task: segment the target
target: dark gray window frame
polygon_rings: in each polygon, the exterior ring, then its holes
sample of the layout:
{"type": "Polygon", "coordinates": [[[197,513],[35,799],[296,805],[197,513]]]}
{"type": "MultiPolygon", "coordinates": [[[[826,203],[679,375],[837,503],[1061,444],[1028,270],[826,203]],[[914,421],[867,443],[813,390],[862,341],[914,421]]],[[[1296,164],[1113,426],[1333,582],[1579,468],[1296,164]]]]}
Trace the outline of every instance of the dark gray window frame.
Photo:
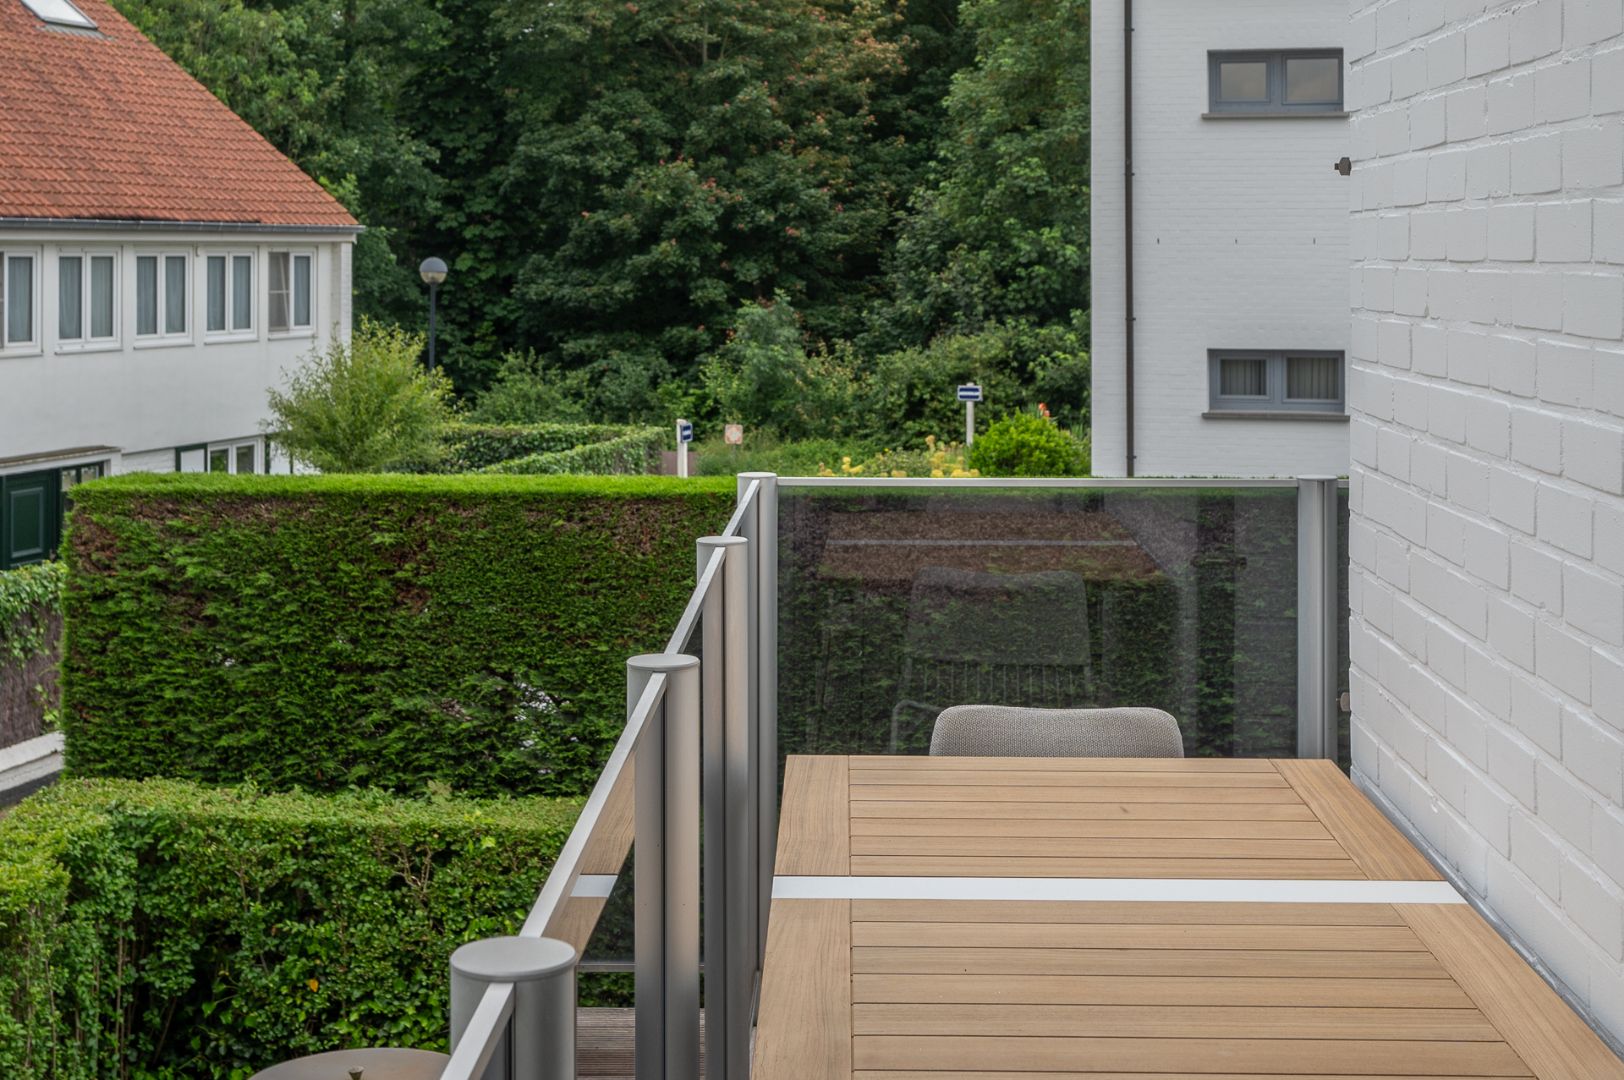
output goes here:
{"type": "Polygon", "coordinates": [[[1249,418],[1291,417],[1295,418],[1332,419],[1346,416],[1347,369],[1345,353],[1337,350],[1208,349],[1209,407],[1208,418],[1244,417],[1249,418]],[[1333,358],[1339,361],[1338,396],[1335,401],[1290,399],[1286,397],[1288,357],[1333,358]],[[1227,358],[1264,359],[1266,369],[1265,383],[1268,393],[1260,397],[1225,396],[1220,393],[1220,363],[1227,358]]]}
{"type": "Polygon", "coordinates": [[[1253,118],[1284,117],[1345,116],[1346,74],[1343,50],[1336,48],[1275,50],[1238,50],[1212,51],[1208,53],[1209,99],[1207,117],[1249,117],[1253,118]],[[1285,102],[1285,68],[1287,60],[1300,59],[1332,59],[1338,62],[1338,96],[1336,102],[1290,103],[1285,102]],[[1238,102],[1221,100],[1219,94],[1220,63],[1250,60],[1267,64],[1268,100],[1238,102]]]}

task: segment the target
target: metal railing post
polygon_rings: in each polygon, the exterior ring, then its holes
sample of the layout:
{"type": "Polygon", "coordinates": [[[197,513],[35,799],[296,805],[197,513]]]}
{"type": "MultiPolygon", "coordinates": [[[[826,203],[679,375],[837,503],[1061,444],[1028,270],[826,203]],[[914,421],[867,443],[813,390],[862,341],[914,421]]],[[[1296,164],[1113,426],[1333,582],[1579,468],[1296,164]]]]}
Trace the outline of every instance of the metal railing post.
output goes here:
{"type": "Polygon", "coordinates": [[[759,482],[751,537],[755,544],[752,633],[754,679],[757,787],[756,838],[756,941],[755,972],[759,975],[765,950],[776,847],[778,780],[777,711],[778,476],[771,473],[746,473],[738,476],[741,495],[751,480],[759,482]]]}
{"type": "Polygon", "coordinates": [[[570,944],[549,938],[501,937],[470,942],[460,947],[450,956],[451,1044],[454,1051],[490,984],[513,984],[513,1011],[509,1025],[484,1073],[483,1080],[575,1080],[576,978],[577,953],[570,944]]]}
{"type": "Polygon", "coordinates": [[[655,674],[664,673],[668,679],[656,722],[649,723],[638,745],[635,763],[634,857],[635,1061],[637,1080],[697,1080],[699,1049],[699,799],[700,675],[698,658],[679,654],[645,654],[627,660],[629,714],[655,674]]]}
{"type": "Polygon", "coordinates": [[[1338,608],[1337,511],[1337,478],[1306,475],[1298,478],[1297,685],[1298,720],[1297,751],[1300,758],[1335,758],[1337,751],[1336,653],[1338,608]]]}
{"type": "Polygon", "coordinates": [[[722,570],[704,601],[702,666],[704,841],[704,985],[706,1072],[708,1080],[742,1080],[747,1076],[754,948],[754,877],[749,872],[751,865],[749,722],[750,706],[748,602],[750,543],[745,537],[711,536],[697,541],[697,561],[700,575],[718,550],[725,554],[722,570]]]}

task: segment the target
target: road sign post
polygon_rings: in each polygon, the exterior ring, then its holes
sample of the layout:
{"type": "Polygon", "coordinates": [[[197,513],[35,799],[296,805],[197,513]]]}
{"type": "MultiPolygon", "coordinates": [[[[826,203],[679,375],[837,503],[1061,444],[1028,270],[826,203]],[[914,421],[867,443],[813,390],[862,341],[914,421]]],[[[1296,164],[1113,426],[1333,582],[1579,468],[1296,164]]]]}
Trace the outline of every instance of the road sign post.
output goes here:
{"type": "Polygon", "coordinates": [[[982,389],[979,384],[962,384],[957,387],[957,398],[965,404],[966,413],[965,428],[966,435],[965,440],[966,447],[972,446],[974,439],[974,415],[976,402],[983,400],[982,389]]]}
{"type": "Polygon", "coordinates": [[[688,456],[688,448],[693,439],[693,423],[679,418],[676,422],[677,460],[678,478],[685,478],[689,477],[688,456]]]}

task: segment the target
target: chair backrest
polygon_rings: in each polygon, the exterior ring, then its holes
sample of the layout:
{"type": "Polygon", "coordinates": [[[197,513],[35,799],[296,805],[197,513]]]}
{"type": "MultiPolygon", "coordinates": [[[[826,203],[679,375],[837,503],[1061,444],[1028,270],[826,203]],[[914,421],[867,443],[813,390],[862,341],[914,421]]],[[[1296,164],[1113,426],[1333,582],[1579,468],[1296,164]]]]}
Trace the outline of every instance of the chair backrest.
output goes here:
{"type": "Polygon", "coordinates": [[[1117,757],[1184,757],[1182,739],[1177,720],[1163,710],[1145,707],[1087,709],[1038,709],[976,704],[955,706],[942,711],[935,723],[929,752],[934,756],[1117,757]]]}

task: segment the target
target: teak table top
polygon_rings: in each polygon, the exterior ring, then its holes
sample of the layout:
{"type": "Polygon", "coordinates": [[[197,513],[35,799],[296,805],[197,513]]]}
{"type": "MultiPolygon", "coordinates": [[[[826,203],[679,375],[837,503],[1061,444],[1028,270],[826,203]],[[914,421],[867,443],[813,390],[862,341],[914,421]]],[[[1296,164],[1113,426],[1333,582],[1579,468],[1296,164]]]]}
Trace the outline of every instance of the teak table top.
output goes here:
{"type": "Polygon", "coordinates": [[[788,760],[755,1053],[756,1080],[1163,1080],[1195,1076],[1213,1080],[1516,1077],[1624,1080],[1624,1065],[1330,762],[1281,760],[792,757],[788,760]]]}

